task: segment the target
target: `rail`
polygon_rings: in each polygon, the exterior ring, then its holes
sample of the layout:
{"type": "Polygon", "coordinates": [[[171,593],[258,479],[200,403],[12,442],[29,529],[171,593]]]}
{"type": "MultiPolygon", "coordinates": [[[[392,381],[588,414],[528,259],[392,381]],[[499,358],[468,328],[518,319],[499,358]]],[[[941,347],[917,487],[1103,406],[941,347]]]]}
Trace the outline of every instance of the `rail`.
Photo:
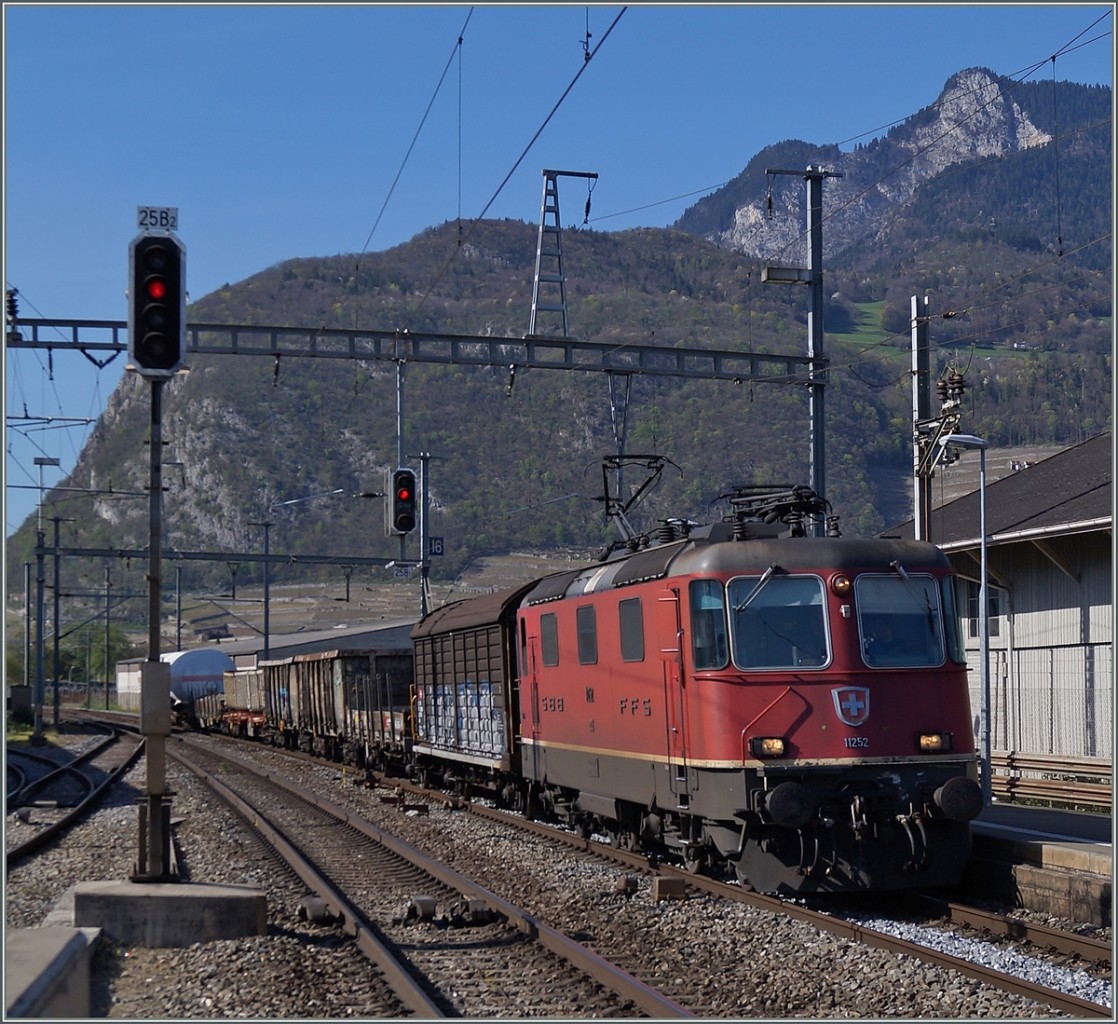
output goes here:
{"type": "Polygon", "coordinates": [[[1112,804],[1112,765],[1108,759],[1063,757],[1052,755],[1032,755],[1011,751],[992,753],[991,791],[1001,800],[1041,800],[1060,806],[1083,806],[1110,808],[1112,804]]]}

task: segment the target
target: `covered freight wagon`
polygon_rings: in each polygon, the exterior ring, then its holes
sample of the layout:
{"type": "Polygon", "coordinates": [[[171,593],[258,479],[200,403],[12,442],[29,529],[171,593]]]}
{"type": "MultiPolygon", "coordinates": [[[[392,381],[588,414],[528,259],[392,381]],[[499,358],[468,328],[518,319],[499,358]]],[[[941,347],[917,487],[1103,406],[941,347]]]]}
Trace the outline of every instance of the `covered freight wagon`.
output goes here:
{"type": "Polygon", "coordinates": [[[412,631],[415,659],[414,755],[421,776],[431,774],[437,760],[459,762],[459,775],[465,780],[491,783],[518,769],[519,694],[516,687],[516,613],[523,595],[537,583],[533,581],[517,588],[448,604],[424,617],[412,631]]]}

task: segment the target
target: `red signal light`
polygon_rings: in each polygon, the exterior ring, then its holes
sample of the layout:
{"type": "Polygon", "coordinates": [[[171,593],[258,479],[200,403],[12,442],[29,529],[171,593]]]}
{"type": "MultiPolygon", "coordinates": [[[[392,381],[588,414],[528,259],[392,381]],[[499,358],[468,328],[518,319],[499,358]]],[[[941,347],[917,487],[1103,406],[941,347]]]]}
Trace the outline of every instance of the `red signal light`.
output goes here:
{"type": "Polygon", "coordinates": [[[412,532],[417,524],[416,479],[413,470],[400,468],[393,473],[393,498],[390,524],[393,531],[402,534],[412,532]]]}
{"type": "Polygon", "coordinates": [[[145,377],[170,378],[183,362],[186,347],[185,330],[185,249],[179,241],[170,235],[156,234],[141,234],[131,242],[129,254],[129,357],[138,372],[145,377]]]}

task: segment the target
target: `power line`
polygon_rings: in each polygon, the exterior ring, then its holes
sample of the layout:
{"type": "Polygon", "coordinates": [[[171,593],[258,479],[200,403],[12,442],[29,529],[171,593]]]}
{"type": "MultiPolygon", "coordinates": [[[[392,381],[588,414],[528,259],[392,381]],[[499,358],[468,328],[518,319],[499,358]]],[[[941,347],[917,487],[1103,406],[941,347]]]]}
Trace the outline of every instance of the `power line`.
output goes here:
{"type": "Polygon", "coordinates": [[[450,254],[417,304],[409,313],[413,317],[418,313],[461,249],[469,240],[478,226],[562,104],[622,17],[628,9],[626,5],[616,16],[597,45],[585,55],[585,59],[572,79],[514,163],[488,202],[471,224],[464,238],[460,238],[456,247],[450,254]]]}

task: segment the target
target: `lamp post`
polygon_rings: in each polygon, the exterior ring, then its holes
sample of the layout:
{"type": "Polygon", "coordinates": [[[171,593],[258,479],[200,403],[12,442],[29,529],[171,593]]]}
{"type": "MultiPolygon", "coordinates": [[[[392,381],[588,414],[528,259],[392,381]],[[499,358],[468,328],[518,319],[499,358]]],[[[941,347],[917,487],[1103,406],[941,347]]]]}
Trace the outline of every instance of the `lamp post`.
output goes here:
{"type": "MultiPolygon", "coordinates": [[[[264,528],[263,600],[264,606],[263,642],[262,659],[267,660],[270,656],[270,529],[275,524],[267,519],[248,524],[264,528]]],[[[343,493],[345,489],[340,487],[332,490],[297,498],[273,502],[267,511],[271,512],[283,507],[343,493]]]]}
{"type": "Polygon", "coordinates": [[[980,565],[979,616],[981,671],[981,758],[982,770],[981,787],[985,806],[992,804],[991,703],[989,656],[989,618],[986,503],[985,497],[986,483],[986,449],[990,446],[988,441],[975,435],[961,434],[947,434],[939,442],[946,454],[947,449],[960,450],[978,450],[980,455],[980,480],[979,489],[980,511],[980,565]]]}
{"type": "Polygon", "coordinates": [[[270,529],[273,524],[270,520],[251,522],[249,525],[262,527],[264,531],[263,593],[263,643],[262,660],[270,660],[270,597],[269,591],[270,581],[270,529]]]}
{"type": "MultiPolygon", "coordinates": [[[[35,680],[34,707],[34,722],[32,743],[37,745],[43,742],[44,664],[43,636],[44,620],[44,610],[43,605],[45,581],[44,570],[44,540],[42,515],[43,493],[43,466],[59,467],[60,459],[52,457],[35,457],[33,461],[38,468],[39,480],[39,501],[37,517],[37,532],[36,555],[37,568],[35,680]]],[[[55,555],[57,559],[57,545],[55,555]]]]}

